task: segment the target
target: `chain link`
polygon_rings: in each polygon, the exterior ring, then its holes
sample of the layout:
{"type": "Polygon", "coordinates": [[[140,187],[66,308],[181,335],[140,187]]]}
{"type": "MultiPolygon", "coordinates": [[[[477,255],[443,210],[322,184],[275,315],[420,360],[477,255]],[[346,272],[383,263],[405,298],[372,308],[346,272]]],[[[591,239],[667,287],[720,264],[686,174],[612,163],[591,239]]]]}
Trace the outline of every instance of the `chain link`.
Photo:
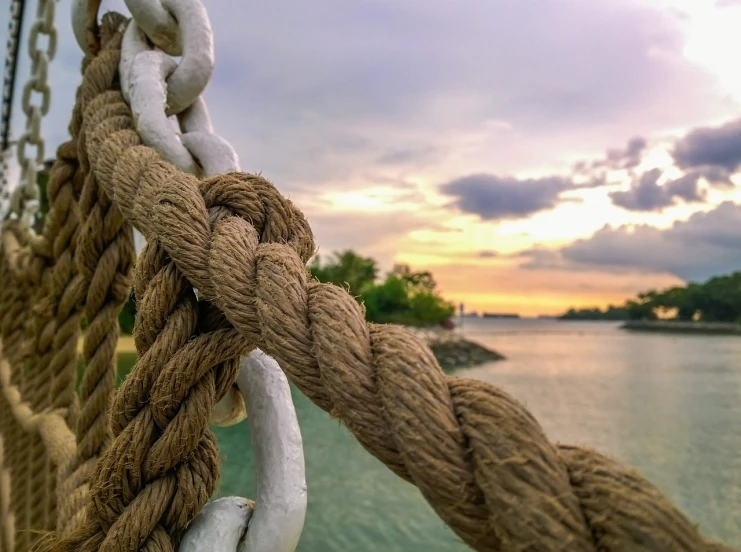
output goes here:
{"type": "Polygon", "coordinates": [[[45,143],[41,131],[42,118],[49,112],[51,100],[51,91],[48,81],[48,72],[49,64],[56,54],[57,42],[57,31],[54,25],[55,11],[55,0],[39,0],[35,21],[30,29],[28,46],[31,63],[31,72],[22,92],[22,109],[27,118],[25,131],[18,141],[17,156],[21,171],[21,182],[11,196],[11,213],[19,218],[30,227],[34,217],[39,208],[39,192],[37,184],[37,171],[44,161],[45,143]],[[41,95],[40,104],[32,103],[34,92],[41,95]],[[46,46],[39,45],[42,35],[47,38],[46,46]],[[35,148],[34,154],[28,154],[27,150],[30,145],[35,148]]]}
{"type": "Polygon", "coordinates": [[[213,38],[208,15],[200,0],[167,0],[148,2],[144,7],[141,0],[126,0],[134,16],[124,35],[119,70],[122,93],[132,110],[137,130],[145,144],[153,148],[165,159],[184,171],[199,175],[210,175],[239,170],[238,156],[229,143],[214,133],[206,105],[201,96],[213,72],[213,38]],[[169,51],[183,51],[179,64],[160,47],[164,47],[169,51]],[[180,132],[175,131],[170,118],[176,114],[180,132]],[[147,29],[158,29],[156,38],[149,36],[147,29]],[[140,25],[137,13],[145,20],[140,25]],[[177,28],[170,27],[176,21],[177,28]],[[150,47],[148,40],[156,45],[150,47]]]}
{"type": "Polygon", "coordinates": [[[10,6],[10,13],[8,29],[7,52],[4,68],[2,99],[2,111],[0,115],[0,215],[8,207],[10,192],[8,184],[8,163],[11,156],[11,149],[12,145],[9,138],[11,117],[16,75],[20,32],[21,32],[25,3],[21,0],[12,0],[10,6]]]}

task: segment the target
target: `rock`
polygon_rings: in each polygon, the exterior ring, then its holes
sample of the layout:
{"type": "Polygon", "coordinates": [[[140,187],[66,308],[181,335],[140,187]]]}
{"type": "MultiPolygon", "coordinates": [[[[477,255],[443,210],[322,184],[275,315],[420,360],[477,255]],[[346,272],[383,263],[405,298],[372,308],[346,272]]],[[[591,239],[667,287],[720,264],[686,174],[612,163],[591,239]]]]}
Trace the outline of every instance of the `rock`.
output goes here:
{"type": "Polygon", "coordinates": [[[427,343],[443,370],[448,371],[471,367],[487,362],[503,360],[504,356],[477,343],[466,339],[453,331],[441,329],[417,328],[407,327],[408,330],[427,343]]]}

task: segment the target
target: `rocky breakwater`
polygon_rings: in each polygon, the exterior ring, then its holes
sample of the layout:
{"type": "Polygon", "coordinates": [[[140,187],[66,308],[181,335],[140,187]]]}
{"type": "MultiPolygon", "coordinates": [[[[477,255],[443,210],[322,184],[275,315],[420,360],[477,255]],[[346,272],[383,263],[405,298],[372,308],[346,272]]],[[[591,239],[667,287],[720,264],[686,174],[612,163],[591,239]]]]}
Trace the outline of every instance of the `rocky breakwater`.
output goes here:
{"type": "Polygon", "coordinates": [[[466,368],[493,361],[504,360],[504,356],[477,343],[466,339],[458,333],[452,330],[407,327],[407,329],[425,341],[432,351],[441,367],[446,371],[451,371],[462,368],[466,368]]]}

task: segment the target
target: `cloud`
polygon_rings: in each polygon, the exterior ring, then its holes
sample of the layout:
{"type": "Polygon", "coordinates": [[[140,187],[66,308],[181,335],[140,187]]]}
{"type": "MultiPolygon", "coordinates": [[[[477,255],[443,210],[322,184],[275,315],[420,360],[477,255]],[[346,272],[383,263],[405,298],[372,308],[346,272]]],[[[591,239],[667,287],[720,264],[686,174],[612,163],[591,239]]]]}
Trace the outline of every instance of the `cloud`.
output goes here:
{"type": "Polygon", "coordinates": [[[615,169],[628,169],[637,166],[641,161],[641,156],[647,145],[646,139],[642,137],[633,137],[628,143],[625,149],[621,150],[608,150],[607,159],[609,167],[615,169]]]}
{"type": "Polygon", "coordinates": [[[661,169],[653,169],[641,175],[638,179],[633,182],[630,190],[626,191],[619,191],[610,193],[609,196],[614,204],[628,210],[639,211],[651,211],[660,210],[673,204],[674,200],[671,194],[668,190],[657,183],[662,174],[661,169]]]}
{"type": "Polygon", "coordinates": [[[382,153],[375,161],[380,165],[403,165],[412,163],[429,161],[429,158],[439,152],[438,148],[428,145],[424,146],[397,148],[390,149],[382,153]]]}
{"type": "MultiPolygon", "coordinates": [[[[715,112],[717,93],[703,83],[704,72],[682,58],[682,31],[666,11],[616,2],[522,0],[518,2],[469,1],[463,9],[447,0],[351,2],[319,0],[310,4],[280,1],[253,4],[247,17],[233,17],[245,7],[237,0],[222,0],[208,8],[215,34],[216,69],[206,95],[216,130],[236,147],[245,170],[262,172],[285,191],[303,196],[338,187],[361,187],[377,175],[420,166],[433,175],[454,151],[456,167],[436,173],[450,175],[465,166],[511,174],[530,166],[557,162],[576,148],[583,149],[619,136],[645,132],[659,125],[684,125],[715,112]]],[[[64,139],[79,76],[81,54],[68,25],[60,26],[57,55],[49,70],[53,95],[52,110],[43,125],[49,155],[64,139]]],[[[16,137],[24,124],[17,93],[13,129],[16,137]]],[[[58,1],[58,17],[64,22],[71,0],[58,1]]],[[[28,59],[21,58],[20,84],[28,74],[28,59]]],[[[122,10],[124,0],[106,1],[103,6],[122,10]]]]}
{"type": "Polygon", "coordinates": [[[559,269],[581,270],[599,268],[606,270],[617,270],[672,274],[684,280],[703,280],[711,276],[741,270],[741,234],[736,230],[741,224],[741,205],[730,202],[725,202],[709,212],[698,212],[685,221],[677,221],[669,229],[661,229],[647,225],[613,227],[605,226],[589,238],[579,240],[558,250],[534,249],[519,253],[524,260],[521,267],[533,269],[559,269]]]}
{"type": "Polygon", "coordinates": [[[724,168],[715,166],[706,166],[693,169],[681,176],[662,185],[658,183],[662,175],[662,170],[657,168],[645,172],[638,177],[634,178],[630,190],[611,192],[609,196],[614,204],[627,210],[643,212],[660,211],[666,208],[677,204],[678,199],[688,203],[694,203],[705,202],[707,195],[707,190],[701,187],[701,181],[706,181],[710,186],[723,187],[733,187],[729,174],[724,168]]]}
{"type": "Polygon", "coordinates": [[[713,127],[702,127],[694,129],[681,139],[677,141],[672,152],[672,155],[677,166],[681,168],[690,168],[700,166],[714,166],[724,169],[729,172],[734,172],[741,163],[741,119],[737,119],[719,126],[713,127]]]}
{"type": "Polygon", "coordinates": [[[648,131],[656,125],[685,124],[707,114],[716,96],[702,85],[704,73],[682,59],[682,32],[666,12],[619,3],[582,0],[566,3],[525,0],[518,2],[469,1],[464,8],[444,0],[352,2],[318,0],[310,4],[278,2],[253,4],[248,17],[232,17],[244,6],[235,0],[224,0],[209,10],[215,30],[217,69],[207,95],[216,127],[236,146],[246,168],[260,170],[291,192],[354,185],[356,172],[380,163],[382,170],[400,170],[423,159],[431,172],[455,150],[459,167],[495,165],[499,173],[513,173],[531,165],[558,161],[573,147],[588,147],[617,135],[648,131]],[[486,127],[488,121],[503,121],[511,131],[486,127]],[[646,54],[660,50],[665,57],[646,54]]]}
{"type": "Polygon", "coordinates": [[[476,174],[456,179],[439,187],[441,192],[454,198],[452,205],[464,212],[477,215],[484,220],[498,220],[520,218],[555,207],[559,200],[561,193],[572,188],[573,184],[570,180],[559,177],[550,177],[535,179],[519,179],[511,177],[502,177],[486,174],[476,174]]]}

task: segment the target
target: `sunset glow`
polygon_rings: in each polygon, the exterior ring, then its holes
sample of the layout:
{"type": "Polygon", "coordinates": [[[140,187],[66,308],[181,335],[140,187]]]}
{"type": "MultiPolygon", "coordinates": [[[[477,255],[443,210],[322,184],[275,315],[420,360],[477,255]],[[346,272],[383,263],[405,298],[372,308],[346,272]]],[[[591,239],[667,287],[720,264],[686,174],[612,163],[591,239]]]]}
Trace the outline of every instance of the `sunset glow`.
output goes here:
{"type": "MultiPolygon", "coordinates": [[[[382,272],[401,262],[433,273],[445,297],[474,311],[516,312],[522,315],[555,314],[569,308],[621,303],[639,291],[735,270],[741,265],[741,246],[734,230],[741,222],[741,195],[735,174],[741,161],[741,74],[737,58],[741,47],[741,1],[732,0],[610,0],[469,2],[461,4],[439,0],[405,3],[383,0],[367,4],[330,2],[295,3],[288,11],[270,3],[251,5],[249,17],[229,17],[244,7],[235,0],[222,0],[210,7],[218,63],[206,96],[216,130],[237,149],[244,170],[264,174],[307,215],[322,255],[349,248],[377,260],[382,272]]],[[[64,140],[78,76],[79,52],[70,32],[60,32],[57,59],[49,72],[54,95],[53,108],[43,125],[49,152],[64,140]]],[[[103,7],[126,12],[123,0],[109,0],[103,7]]],[[[17,106],[12,124],[16,136],[23,123],[17,106]]],[[[65,14],[70,0],[61,0],[59,11],[65,14]]],[[[26,79],[28,67],[21,66],[19,80],[26,79]]]]}

